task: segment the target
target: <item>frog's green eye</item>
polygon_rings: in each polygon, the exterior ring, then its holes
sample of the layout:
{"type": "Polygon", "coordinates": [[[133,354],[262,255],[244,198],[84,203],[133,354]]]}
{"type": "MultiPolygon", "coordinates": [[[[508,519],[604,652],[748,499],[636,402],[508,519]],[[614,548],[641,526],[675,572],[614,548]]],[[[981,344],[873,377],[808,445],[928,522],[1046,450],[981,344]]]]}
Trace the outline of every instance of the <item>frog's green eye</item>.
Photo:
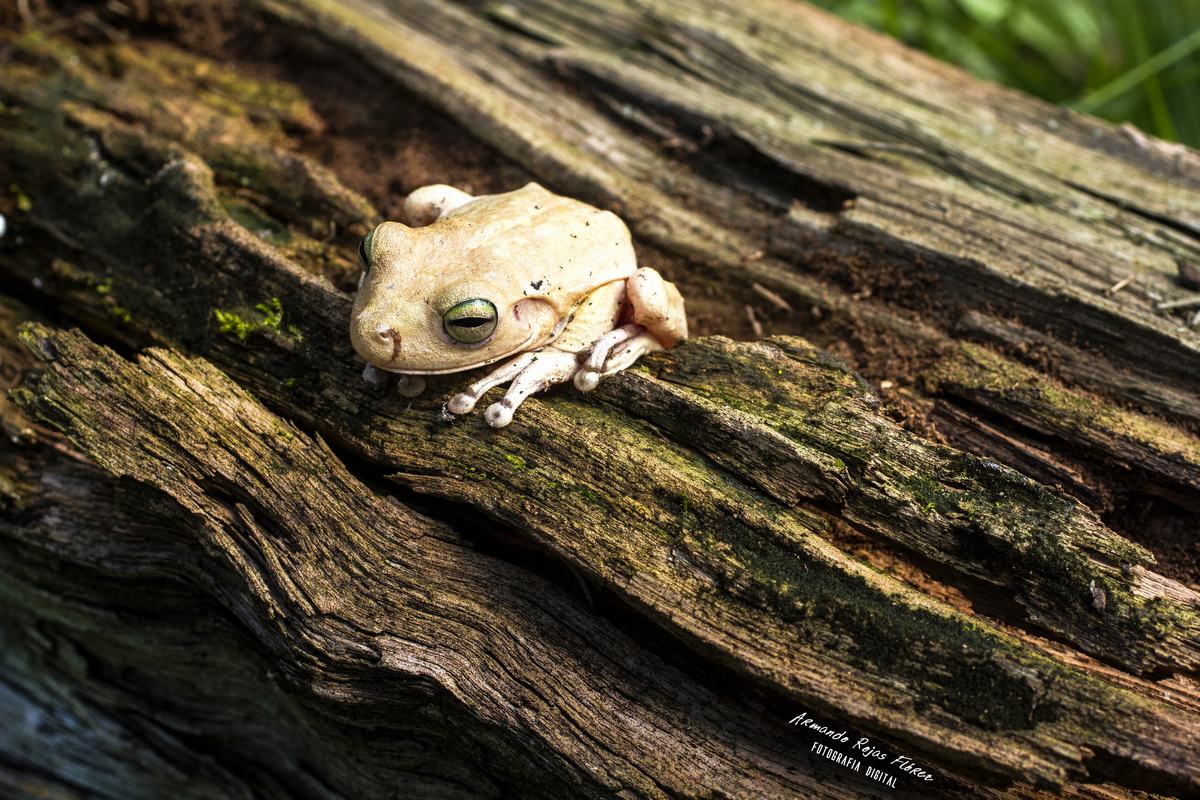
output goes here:
{"type": "Polygon", "coordinates": [[[447,334],[457,341],[468,344],[478,343],[488,338],[497,326],[497,313],[495,305],[485,299],[477,298],[459,302],[443,314],[443,326],[447,334]]]}
{"type": "Polygon", "coordinates": [[[372,251],[372,241],[375,230],[374,229],[363,237],[358,248],[358,256],[364,273],[369,271],[371,263],[372,251]]]}

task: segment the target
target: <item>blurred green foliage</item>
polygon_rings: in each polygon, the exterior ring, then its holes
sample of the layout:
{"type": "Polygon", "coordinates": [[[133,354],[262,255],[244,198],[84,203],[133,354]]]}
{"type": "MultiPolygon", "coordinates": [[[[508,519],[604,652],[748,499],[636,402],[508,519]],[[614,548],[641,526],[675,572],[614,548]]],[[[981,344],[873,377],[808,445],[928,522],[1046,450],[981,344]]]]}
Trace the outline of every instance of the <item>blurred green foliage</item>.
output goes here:
{"type": "Polygon", "coordinates": [[[1161,137],[1200,146],[1200,0],[813,0],[849,20],[884,31],[939,58],[959,65],[984,78],[1010,85],[1046,99],[1116,121],[1127,121],[1161,137]]]}

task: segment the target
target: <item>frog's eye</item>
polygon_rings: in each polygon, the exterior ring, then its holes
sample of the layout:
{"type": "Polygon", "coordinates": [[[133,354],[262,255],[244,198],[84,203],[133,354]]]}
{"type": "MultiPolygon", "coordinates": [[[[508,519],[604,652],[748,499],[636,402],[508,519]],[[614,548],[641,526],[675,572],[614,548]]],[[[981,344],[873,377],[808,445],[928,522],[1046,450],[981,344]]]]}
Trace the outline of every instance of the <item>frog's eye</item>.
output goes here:
{"type": "Polygon", "coordinates": [[[364,273],[369,272],[372,254],[372,242],[375,229],[363,237],[359,244],[358,251],[359,260],[364,273]]]}
{"type": "Polygon", "coordinates": [[[488,300],[477,298],[459,302],[443,314],[443,326],[447,334],[457,341],[468,344],[478,343],[488,338],[497,327],[497,308],[488,300]]]}

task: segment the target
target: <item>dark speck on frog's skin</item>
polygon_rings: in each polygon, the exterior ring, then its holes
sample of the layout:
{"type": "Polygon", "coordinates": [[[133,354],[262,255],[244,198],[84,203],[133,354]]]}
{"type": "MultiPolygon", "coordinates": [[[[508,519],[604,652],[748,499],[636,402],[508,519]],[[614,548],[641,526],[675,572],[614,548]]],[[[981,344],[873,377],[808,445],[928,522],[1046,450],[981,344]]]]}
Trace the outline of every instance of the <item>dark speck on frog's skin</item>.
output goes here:
{"type": "Polygon", "coordinates": [[[536,280],[538,281],[531,282],[530,285],[534,290],[540,290],[544,281],[542,280],[536,280]]]}

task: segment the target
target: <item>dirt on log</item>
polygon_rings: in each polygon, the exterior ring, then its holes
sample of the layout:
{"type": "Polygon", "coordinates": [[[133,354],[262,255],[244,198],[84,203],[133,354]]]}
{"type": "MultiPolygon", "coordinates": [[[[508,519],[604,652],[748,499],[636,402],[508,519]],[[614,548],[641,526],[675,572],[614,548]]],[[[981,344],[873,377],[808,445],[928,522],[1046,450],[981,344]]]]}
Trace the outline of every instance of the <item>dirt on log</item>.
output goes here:
{"type": "Polygon", "coordinates": [[[15,797],[908,797],[1121,798],[1200,795],[1200,342],[1179,265],[1200,261],[1200,156],[984,83],[796,2],[479,3],[262,0],[250,3],[76,4],[5,13],[0,74],[0,382],[12,391],[0,403],[0,632],[0,786],[15,797]],[[498,432],[441,408],[463,376],[440,377],[415,401],[363,383],[346,334],[358,239],[419,185],[445,181],[475,192],[513,189],[529,179],[619,213],[632,227],[641,259],[681,285],[697,337],[581,394],[564,388],[529,400],[512,426],[498,432]]]}

